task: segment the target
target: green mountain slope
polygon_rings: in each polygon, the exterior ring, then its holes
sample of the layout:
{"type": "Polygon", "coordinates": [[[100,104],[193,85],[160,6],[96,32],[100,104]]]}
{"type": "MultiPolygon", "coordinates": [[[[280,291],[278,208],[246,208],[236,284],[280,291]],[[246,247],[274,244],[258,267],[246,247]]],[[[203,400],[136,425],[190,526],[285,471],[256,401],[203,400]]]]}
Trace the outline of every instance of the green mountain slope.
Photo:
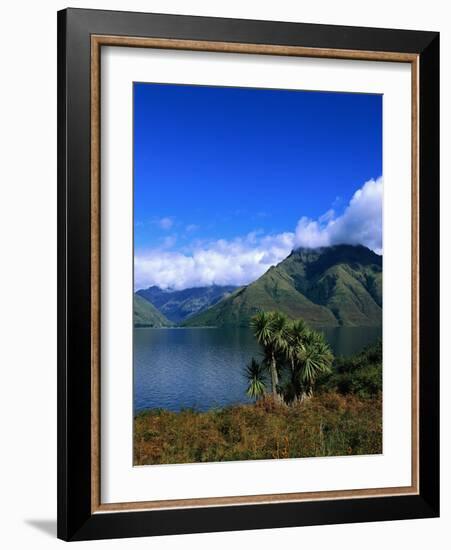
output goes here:
{"type": "Polygon", "coordinates": [[[133,308],[133,319],[135,327],[153,327],[158,328],[172,325],[171,322],[150,303],[140,296],[134,293],[133,308]]]}
{"type": "Polygon", "coordinates": [[[299,249],[291,253],[286,259],[276,266],[271,268],[255,282],[237,291],[205,311],[186,320],[183,326],[223,326],[227,325],[248,326],[251,317],[259,311],[277,310],[286,313],[292,319],[303,318],[312,326],[379,326],[382,321],[382,257],[363,246],[338,245],[316,249],[299,249]]]}
{"type": "Polygon", "coordinates": [[[170,320],[175,323],[179,323],[187,318],[208,308],[228,296],[238,288],[231,286],[225,286],[213,285],[206,287],[189,288],[182,290],[164,290],[154,286],[144,289],[138,290],[137,294],[152,304],[170,320]]]}

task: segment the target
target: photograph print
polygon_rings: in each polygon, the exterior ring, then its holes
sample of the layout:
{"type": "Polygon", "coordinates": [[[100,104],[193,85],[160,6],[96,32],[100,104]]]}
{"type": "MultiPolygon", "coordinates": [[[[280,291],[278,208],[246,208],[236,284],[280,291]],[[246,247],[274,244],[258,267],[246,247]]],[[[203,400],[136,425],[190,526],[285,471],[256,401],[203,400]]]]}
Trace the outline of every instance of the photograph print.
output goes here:
{"type": "Polygon", "coordinates": [[[133,391],[134,466],[147,465],[382,454],[382,317],[383,217],[382,94],[202,86],[134,82],[133,89],[134,224],[133,391]]]}

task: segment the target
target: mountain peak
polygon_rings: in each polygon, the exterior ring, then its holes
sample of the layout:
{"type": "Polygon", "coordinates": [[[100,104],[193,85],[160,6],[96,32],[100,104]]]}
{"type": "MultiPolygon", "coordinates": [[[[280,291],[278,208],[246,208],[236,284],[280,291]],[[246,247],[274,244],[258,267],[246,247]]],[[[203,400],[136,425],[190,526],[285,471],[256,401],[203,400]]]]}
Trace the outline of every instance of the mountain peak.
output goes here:
{"type": "Polygon", "coordinates": [[[365,265],[371,264],[382,265],[382,257],[363,245],[359,244],[355,245],[349,244],[339,244],[331,246],[312,248],[300,247],[292,251],[289,257],[296,257],[305,263],[317,262],[318,260],[328,258],[330,262],[334,263],[349,262],[356,262],[365,265]]]}
{"type": "Polygon", "coordinates": [[[292,253],[295,252],[315,253],[320,254],[326,254],[339,251],[346,252],[360,252],[364,253],[369,252],[373,254],[377,254],[367,247],[361,244],[354,244],[342,243],[328,246],[314,247],[307,247],[303,246],[293,249],[292,253]]]}
{"type": "Polygon", "coordinates": [[[249,326],[250,318],[259,311],[281,311],[293,319],[302,318],[312,326],[379,326],[382,320],[382,257],[362,245],[341,244],[328,247],[296,249],[283,261],[267,270],[260,278],[211,307],[187,320],[184,324],[191,326],[219,326],[228,325],[249,326]]]}

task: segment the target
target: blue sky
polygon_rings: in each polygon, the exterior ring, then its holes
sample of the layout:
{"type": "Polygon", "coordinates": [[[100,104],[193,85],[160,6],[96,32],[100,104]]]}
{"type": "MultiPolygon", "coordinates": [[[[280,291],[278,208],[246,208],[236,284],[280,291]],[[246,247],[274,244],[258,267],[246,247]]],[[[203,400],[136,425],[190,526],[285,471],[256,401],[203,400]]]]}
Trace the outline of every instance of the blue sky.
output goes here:
{"type": "Polygon", "coordinates": [[[257,277],[294,246],[313,246],[343,242],[361,242],[380,252],[382,247],[381,232],[382,148],[382,96],[377,95],[134,83],[134,198],[136,287],[155,284],[174,287],[199,286],[203,284],[243,284],[257,277]],[[354,210],[357,202],[360,206],[350,219],[348,209],[354,210]],[[368,208],[373,216],[371,227],[367,222],[368,208]],[[235,273],[227,274],[238,260],[239,266],[235,273]]]}

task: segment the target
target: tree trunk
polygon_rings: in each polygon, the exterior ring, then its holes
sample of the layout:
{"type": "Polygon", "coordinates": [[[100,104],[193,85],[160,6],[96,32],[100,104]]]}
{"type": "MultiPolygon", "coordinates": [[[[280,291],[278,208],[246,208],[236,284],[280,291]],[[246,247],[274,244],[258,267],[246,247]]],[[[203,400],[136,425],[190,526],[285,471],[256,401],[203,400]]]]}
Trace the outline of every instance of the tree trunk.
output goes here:
{"type": "Polygon", "coordinates": [[[277,387],[278,383],[278,376],[276,366],[276,362],[274,353],[272,353],[271,358],[271,379],[272,391],[274,399],[277,401],[278,399],[277,387]]]}
{"type": "Polygon", "coordinates": [[[300,398],[301,402],[303,402],[312,398],[313,396],[313,387],[312,389],[311,387],[307,389],[302,391],[300,398]]]}

